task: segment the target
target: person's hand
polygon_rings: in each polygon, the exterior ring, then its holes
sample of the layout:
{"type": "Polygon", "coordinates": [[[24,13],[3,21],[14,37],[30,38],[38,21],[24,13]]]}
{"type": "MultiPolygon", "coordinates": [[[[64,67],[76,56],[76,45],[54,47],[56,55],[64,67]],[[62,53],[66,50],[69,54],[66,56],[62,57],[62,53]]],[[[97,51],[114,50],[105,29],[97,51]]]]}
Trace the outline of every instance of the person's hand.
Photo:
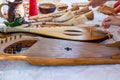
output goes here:
{"type": "Polygon", "coordinates": [[[111,24],[112,25],[120,25],[120,18],[114,16],[110,16],[110,17],[105,18],[102,23],[102,26],[105,28],[109,28],[111,24]]]}
{"type": "Polygon", "coordinates": [[[100,5],[102,5],[108,0],[88,0],[90,1],[88,5],[91,5],[92,7],[96,7],[100,5]]]}
{"type": "Polygon", "coordinates": [[[116,13],[120,12],[120,0],[118,0],[113,6],[114,10],[115,8],[116,13]]]}

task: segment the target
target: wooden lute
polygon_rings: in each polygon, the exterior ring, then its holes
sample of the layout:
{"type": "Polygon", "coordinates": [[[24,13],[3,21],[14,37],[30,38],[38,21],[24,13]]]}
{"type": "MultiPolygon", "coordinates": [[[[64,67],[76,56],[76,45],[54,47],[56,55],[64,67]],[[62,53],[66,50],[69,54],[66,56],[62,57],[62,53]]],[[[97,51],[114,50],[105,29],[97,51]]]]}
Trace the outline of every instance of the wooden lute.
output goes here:
{"type": "Polygon", "coordinates": [[[91,27],[78,27],[72,26],[64,27],[66,26],[62,27],[64,26],[59,27],[61,26],[57,27],[52,27],[36,28],[4,28],[6,29],[2,28],[0,30],[1,32],[8,33],[18,33],[20,32],[25,33],[29,33],[45,36],[55,38],[70,40],[81,41],[96,41],[103,40],[107,38],[108,38],[108,37],[107,33],[106,33],[102,31],[98,31],[91,27]]]}
{"type": "Polygon", "coordinates": [[[116,47],[108,47],[102,44],[93,43],[83,42],[69,41],[65,40],[53,39],[40,37],[36,38],[27,36],[23,36],[19,35],[20,36],[15,35],[13,36],[11,36],[4,39],[0,40],[0,60],[24,60],[33,65],[37,65],[52,66],[60,66],[65,65],[63,66],[70,65],[84,65],[101,64],[116,64],[120,63],[120,59],[118,58],[113,58],[111,57],[117,54],[120,54],[120,49],[116,47]],[[19,52],[19,48],[23,48],[28,47],[29,45],[29,48],[22,53],[21,54],[17,53],[19,52]],[[21,45],[21,47],[18,47],[18,45],[21,45]],[[6,52],[8,53],[5,53],[6,52]]]}

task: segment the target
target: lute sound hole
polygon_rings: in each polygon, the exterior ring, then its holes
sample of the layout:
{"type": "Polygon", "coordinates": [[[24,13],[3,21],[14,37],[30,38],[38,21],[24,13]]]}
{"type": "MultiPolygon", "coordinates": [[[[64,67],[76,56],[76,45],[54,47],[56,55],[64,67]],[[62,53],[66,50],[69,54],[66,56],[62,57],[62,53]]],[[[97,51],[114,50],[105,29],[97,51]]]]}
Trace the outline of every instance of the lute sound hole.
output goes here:
{"type": "Polygon", "coordinates": [[[38,41],[36,40],[22,40],[24,41],[20,41],[8,46],[8,48],[7,46],[4,50],[5,53],[14,54],[21,54],[22,53],[29,48],[38,41]]]}

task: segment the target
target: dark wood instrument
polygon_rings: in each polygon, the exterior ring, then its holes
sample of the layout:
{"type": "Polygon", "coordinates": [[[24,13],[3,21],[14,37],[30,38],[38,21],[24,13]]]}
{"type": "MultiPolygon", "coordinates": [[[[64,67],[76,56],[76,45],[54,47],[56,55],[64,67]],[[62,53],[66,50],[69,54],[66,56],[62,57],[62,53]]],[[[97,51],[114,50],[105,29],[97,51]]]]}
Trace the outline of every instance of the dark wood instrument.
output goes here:
{"type": "Polygon", "coordinates": [[[61,65],[59,66],[66,65],[85,65],[102,64],[116,64],[120,63],[120,59],[117,56],[117,58],[113,55],[118,54],[120,54],[120,48],[116,47],[108,47],[102,44],[94,43],[84,42],[80,42],[64,40],[54,39],[40,37],[34,38],[36,37],[31,37],[27,36],[27,37],[23,35],[13,35],[15,36],[11,36],[4,39],[0,40],[0,60],[24,60],[33,65],[42,65],[46,66],[47,65],[52,66],[56,66],[61,65]],[[25,48],[27,49],[23,51],[24,52],[19,53],[25,48]]]}

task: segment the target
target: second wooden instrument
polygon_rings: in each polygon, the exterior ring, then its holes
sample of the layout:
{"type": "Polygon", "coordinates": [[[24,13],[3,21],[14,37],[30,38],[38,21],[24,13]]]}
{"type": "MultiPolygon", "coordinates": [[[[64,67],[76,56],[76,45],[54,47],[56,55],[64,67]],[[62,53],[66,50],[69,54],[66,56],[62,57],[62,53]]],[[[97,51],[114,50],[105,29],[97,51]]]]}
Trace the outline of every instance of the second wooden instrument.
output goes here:
{"type": "Polygon", "coordinates": [[[1,32],[9,33],[13,33],[13,32],[15,33],[22,32],[35,34],[49,37],[63,39],[71,40],[80,41],[96,41],[105,39],[109,36],[106,35],[108,34],[102,31],[98,31],[91,27],[78,27],[72,26],[66,27],[60,26],[62,27],[52,27],[48,28],[50,27],[38,28],[10,28],[2,29],[1,27],[1,32]]]}

